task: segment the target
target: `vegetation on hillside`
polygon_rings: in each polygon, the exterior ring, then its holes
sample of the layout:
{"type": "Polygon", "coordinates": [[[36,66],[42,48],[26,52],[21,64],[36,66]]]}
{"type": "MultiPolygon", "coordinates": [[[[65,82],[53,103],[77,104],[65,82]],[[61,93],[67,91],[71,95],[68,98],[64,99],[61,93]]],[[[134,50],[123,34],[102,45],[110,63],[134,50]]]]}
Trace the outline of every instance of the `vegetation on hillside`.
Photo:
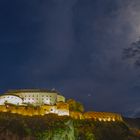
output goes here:
{"type": "Polygon", "coordinates": [[[71,111],[84,112],[84,108],[83,104],[79,103],[81,102],[76,101],[73,99],[69,99],[66,101],[69,105],[69,110],[71,111]]]}
{"type": "MultiPolygon", "coordinates": [[[[8,134],[12,133],[12,135],[16,135],[17,139],[22,140],[20,139],[28,137],[31,140],[139,140],[140,138],[132,133],[131,132],[125,123],[121,122],[102,122],[90,120],[78,120],[65,116],[61,116],[61,117],[54,114],[51,114],[43,116],[38,116],[30,117],[7,113],[0,113],[0,138],[4,140],[3,136],[7,137],[8,134]]],[[[9,139],[4,139],[7,140],[9,139]]]]}

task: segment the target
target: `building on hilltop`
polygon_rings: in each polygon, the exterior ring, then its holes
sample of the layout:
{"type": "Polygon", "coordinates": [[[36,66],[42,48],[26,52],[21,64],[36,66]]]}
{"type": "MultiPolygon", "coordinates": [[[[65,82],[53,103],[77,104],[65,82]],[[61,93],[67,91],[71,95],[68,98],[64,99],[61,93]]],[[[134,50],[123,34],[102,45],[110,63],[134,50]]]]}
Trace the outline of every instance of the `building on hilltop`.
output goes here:
{"type": "Polygon", "coordinates": [[[60,116],[65,115],[69,116],[69,106],[66,102],[65,104],[65,97],[59,94],[57,91],[53,90],[49,90],[31,89],[23,89],[19,90],[12,90],[8,91],[2,95],[0,97],[0,111],[3,112],[19,113],[18,114],[33,116],[34,115],[43,115],[51,113],[57,114],[60,116]],[[34,109],[37,107],[38,107],[38,109],[34,109]],[[15,108],[19,107],[18,108],[18,109],[15,108]],[[28,106],[28,110],[27,108],[28,106]]]}
{"type": "Polygon", "coordinates": [[[65,97],[59,94],[57,91],[53,90],[48,90],[32,89],[23,89],[21,90],[11,90],[0,96],[0,105],[5,105],[3,104],[8,103],[16,105],[25,105],[30,104],[35,106],[48,105],[54,105],[59,102],[65,102],[65,97]]]}
{"type": "Polygon", "coordinates": [[[60,94],[55,90],[51,90],[31,89],[22,89],[20,90],[12,90],[8,91],[0,96],[0,112],[7,112],[14,113],[26,116],[42,115],[49,114],[51,113],[56,114],[59,116],[69,116],[73,118],[74,119],[91,119],[97,121],[118,121],[122,121],[122,119],[121,115],[115,113],[99,112],[87,112],[81,113],[83,112],[69,110],[69,106],[70,106],[68,102],[65,102],[65,97],[60,94]]]}

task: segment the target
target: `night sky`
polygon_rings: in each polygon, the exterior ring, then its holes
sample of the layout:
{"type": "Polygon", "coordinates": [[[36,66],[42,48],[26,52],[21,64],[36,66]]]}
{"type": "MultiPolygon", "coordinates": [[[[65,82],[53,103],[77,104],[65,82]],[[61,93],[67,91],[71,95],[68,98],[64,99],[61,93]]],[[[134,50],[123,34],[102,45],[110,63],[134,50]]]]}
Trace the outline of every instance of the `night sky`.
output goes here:
{"type": "Polygon", "coordinates": [[[0,3],[0,92],[2,93],[9,89],[34,88],[50,89],[54,88],[68,98],[73,98],[83,103],[86,109],[86,110],[109,111],[121,113],[126,116],[140,116],[140,68],[134,66],[132,61],[123,58],[123,49],[128,48],[131,44],[139,39],[140,35],[140,0],[1,0],[0,3]]]}

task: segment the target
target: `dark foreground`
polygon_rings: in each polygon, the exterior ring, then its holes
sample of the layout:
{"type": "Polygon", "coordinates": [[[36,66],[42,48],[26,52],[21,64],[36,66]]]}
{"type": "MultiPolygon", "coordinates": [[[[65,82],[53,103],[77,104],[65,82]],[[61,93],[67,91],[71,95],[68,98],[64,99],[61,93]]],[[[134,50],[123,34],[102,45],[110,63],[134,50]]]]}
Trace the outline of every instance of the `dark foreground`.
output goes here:
{"type": "Polygon", "coordinates": [[[0,113],[0,140],[140,140],[140,135],[138,129],[133,128],[125,122],[96,122],[92,120],[75,120],[71,118],[67,117],[60,117],[56,115],[52,114],[47,115],[42,117],[43,116],[27,117],[18,115],[14,115],[9,113],[0,113]]]}

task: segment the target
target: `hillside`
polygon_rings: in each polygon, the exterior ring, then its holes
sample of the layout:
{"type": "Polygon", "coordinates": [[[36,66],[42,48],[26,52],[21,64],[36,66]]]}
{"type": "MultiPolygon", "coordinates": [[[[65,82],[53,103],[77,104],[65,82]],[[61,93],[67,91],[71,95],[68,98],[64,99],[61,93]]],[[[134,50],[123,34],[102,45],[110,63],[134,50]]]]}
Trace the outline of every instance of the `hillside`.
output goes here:
{"type": "Polygon", "coordinates": [[[140,129],[140,118],[124,118],[125,122],[130,126],[128,127],[140,129]]]}
{"type": "Polygon", "coordinates": [[[124,122],[104,122],[94,121],[89,119],[85,120],[73,119],[69,117],[65,116],[61,117],[54,114],[51,114],[43,116],[38,116],[30,117],[7,113],[0,113],[0,140],[139,140],[140,138],[136,133],[132,133],[124,122]]]}

